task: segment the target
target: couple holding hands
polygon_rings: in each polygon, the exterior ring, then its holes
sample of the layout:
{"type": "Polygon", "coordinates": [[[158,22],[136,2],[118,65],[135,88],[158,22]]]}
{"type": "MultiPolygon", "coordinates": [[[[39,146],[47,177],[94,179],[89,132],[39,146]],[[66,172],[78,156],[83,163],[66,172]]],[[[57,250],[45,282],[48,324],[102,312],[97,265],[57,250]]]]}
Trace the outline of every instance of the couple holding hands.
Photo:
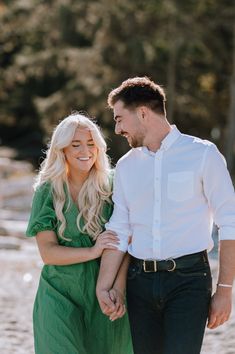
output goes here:
{"type": "Polygon", "coordinates": [[[35,236],[44,265],[42,270],[33,313],[35,354],[200,354],[206,323],[211,330],[224,323],[230,317],[232,302],[232,285],[235,273],[235,198],[233,185],[223,157],[212,142],[183,134],[173,125],[168,122],[165,107],[165,93],[161,87],[146,77],[136,77],[127,80],[109,93],[108,102],[114,113],[115,133],[124,136],[131,147],[130,151],[119,160],[113,173],[106,151],[106,143],[98,126],[90,119],[78,113],[72,114],[60,122],[54,131],[46,157],[42,164],[34,186],[35,190],[30,218],[26,234],[30,237],[35,236]],[[207,253],[213,246],[211,234],[213,220],[219,228],[220,247],[218,281],[216,289],[212,296],[212,282],[207,253]]]}

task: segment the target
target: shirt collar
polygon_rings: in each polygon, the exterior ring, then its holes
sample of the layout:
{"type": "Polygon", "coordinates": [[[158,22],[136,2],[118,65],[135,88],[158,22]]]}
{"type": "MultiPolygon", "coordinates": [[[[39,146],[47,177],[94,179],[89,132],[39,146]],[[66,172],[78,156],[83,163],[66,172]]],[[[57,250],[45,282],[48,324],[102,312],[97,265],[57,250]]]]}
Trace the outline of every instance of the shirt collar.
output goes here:
{"type": "Polygon", "coordinates": [[[161,148],[165,149],[163,150],[168,150],[179,137],[181,134],[179,130],[177,129],[176,125],[171,125],[171,130],[167,135],[162,141],[161,144],[161,148]]]}
{"type": "MultiPolygon", "coordinates": [[[[173,144],[181,135],[181,133],[176,126],[177,125],[171,125],[171,130],[163,140],[162,140],[160,149],[157,151],[164,149],[164,150],[168,150],[173,144]]],[[[146,146],[140,148],[143,152],[153,156],[155,156],[155,153],[149,150],[148,149],[146,146]]]]}

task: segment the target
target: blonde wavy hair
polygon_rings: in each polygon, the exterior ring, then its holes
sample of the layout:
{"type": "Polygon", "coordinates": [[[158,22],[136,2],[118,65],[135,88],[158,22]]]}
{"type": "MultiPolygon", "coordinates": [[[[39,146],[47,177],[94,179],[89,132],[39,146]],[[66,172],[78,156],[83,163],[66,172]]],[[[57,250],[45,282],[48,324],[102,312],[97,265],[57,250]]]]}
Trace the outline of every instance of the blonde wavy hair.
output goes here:
{"type": "MultiPolygon", "coordinates": [[[[46,154],[46,158],[41,165],[40,170],[33,188],[36,189],[46,182],[50,182],[52,189],[54,207],[57,218],[60,223],[58,230],[59,237],[66,240],[70,240],[63,235],[66,227],[66,222],[63,211],[66,201],[65,184],[69,192],[68,175],[68,170],[63,150],[66,147],[71,143],[77,128],[85,128],[90,130],[94,142],[98,150],[97,158],[90,172],[79,193],[77,202],[79,211],[77,219],[77,224],[78,228],[81,232],[86,233],[95,240],[102,230],[102,225],[108,220],[104,220],[102,213],[105,202],[111,203],[110,197],[112,192],[112,188],[110,178],[111,169],[109,159],[106,153],[107,148],[106,143],[99,128],[90,118],[78,113],[73,113],[60,122],[54,131],[46,154]],[[83,218],[84,225],[82,227],[81,218],[83,218]]],[[[70,196],[68,206],[70,206],[71,200],[70,196]]]]}

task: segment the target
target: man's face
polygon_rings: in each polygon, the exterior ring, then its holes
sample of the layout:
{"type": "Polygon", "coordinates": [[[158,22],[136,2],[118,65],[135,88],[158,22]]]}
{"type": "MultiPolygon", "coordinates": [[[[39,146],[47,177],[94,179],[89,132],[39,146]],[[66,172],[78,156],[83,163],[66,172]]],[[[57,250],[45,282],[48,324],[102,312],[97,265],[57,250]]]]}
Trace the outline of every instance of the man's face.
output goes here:
{"type": "Polygon", "coordinates": [[[115,133],[124,136],[127,140],[130,146],[134,148],[143,146],[144,138],[145,136],[143,127],[140,122],[138,115],[137,109],[129,109],[125,107],[123,102],[120,100],[114,104],[113,108],[115,124],[115,133]]]}

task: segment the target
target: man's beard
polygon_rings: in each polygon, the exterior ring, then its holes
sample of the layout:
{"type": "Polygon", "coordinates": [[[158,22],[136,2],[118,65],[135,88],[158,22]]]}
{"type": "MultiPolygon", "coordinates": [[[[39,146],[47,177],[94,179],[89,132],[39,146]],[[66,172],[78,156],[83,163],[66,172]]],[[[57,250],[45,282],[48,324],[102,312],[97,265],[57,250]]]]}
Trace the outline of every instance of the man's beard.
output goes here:
{"type": "Polygon", "coordinates": [[[127,139],[129,145],[133,148],[141,147],[144,146],[144,135],[140,133],[138,135],[133,137],[134,136],[129,136],[129,139],[127,139]]]}
{"type": "Polygon", "coordinates": [[[142,147],[143,145],[143,139],[141,138],[142,139],[135,137],[133,138],[131,138],[131,140],[129,144],[132,148],[142,147]]]}

